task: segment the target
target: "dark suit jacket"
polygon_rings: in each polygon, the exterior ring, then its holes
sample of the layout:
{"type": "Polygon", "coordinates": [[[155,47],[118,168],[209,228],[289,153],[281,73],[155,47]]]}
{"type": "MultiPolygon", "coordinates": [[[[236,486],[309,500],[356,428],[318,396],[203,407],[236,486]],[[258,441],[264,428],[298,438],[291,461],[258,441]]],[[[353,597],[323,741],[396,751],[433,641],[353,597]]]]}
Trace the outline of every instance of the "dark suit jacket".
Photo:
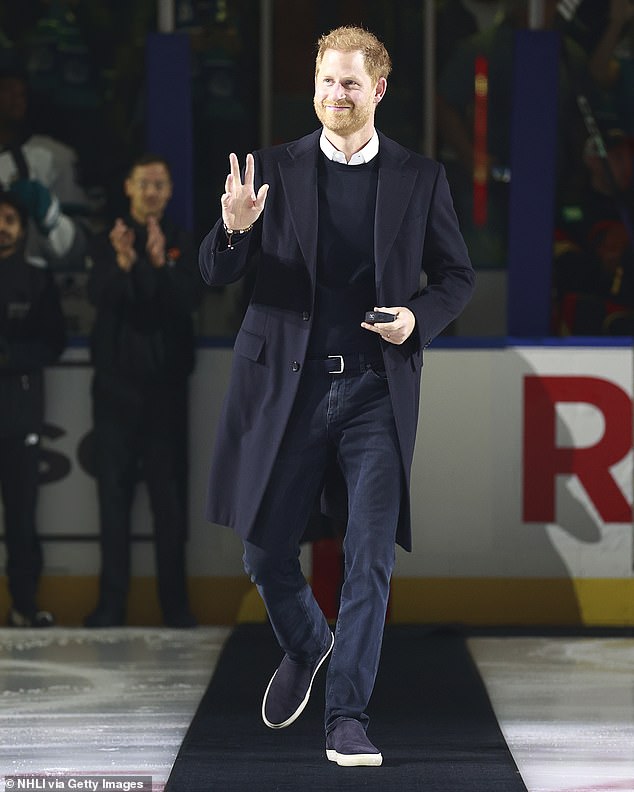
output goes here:
{"type": "MultiPolygon", "coordinates": [[[[251,266],[258,267],[253,293],[235,343],[231,379],[214,445],[206,514],[210,521],[233,527],[242,538],[253,538],[254,521],[296,396],[311,329],[315,287],[318,227],[317,166],[320,130],[291,143],[255,152],[255,190],[264,182],[270,185],[264,212],[252,231],[228,250],[221,220],[200,244],[200,268],[206,283],[217,285],[233,282],[251,266]]],[[[408,306],[416,316],[416,331],[403,345],[382,344],[407,486],[400,509],[397,542],[411,550],[409,483],[417,425],[423,348],[461,312],[474,288],[474,273],[459,229],[443,168],[438,163],[406,149],[380,133],[379,170],[376,204],[374,257],[378,306],[408,306]],[[428,283],[421,289],[422,270],[428,283]]]]}

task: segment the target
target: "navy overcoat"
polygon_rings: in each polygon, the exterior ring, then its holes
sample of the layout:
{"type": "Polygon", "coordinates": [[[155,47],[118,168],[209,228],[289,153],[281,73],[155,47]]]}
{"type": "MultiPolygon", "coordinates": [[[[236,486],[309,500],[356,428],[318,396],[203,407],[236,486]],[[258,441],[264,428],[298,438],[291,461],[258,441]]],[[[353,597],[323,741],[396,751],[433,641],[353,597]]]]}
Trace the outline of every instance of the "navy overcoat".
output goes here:
{"type": "MultiPolygon", "coordinates": [[[[231,377],[215,439],[207,501],[207,517],[211,522],[232,527],[242,538],[253,539],[255,519],[296,397],[312,325],[316,272],[318,220],[318,196],[317,181],[320,129],[296,141],[255,152],[255,191],[263,182],[270,185],[263,213],[251,232],[228,249],[221,220],[201,242],[200,266],[204,281],[215,286],[234,282],[252,266],[257,268],[253,292],[234,346],[231,377]]],[[[416,330],[402,346],[381,342],[407,486],[400,508],[397,542],[408,551],[411,547],[409,484],[418,417],[423,350],[463,309],[474,289],[474,273],[458,224],[443,166],[405,148],[380,133],[379,170],[376,203],[374,250],[377,306],[408,306],[416,316],[416,330]]],[[[277,544],[282,536],[258,537],[260,545],[277,544]]]]}

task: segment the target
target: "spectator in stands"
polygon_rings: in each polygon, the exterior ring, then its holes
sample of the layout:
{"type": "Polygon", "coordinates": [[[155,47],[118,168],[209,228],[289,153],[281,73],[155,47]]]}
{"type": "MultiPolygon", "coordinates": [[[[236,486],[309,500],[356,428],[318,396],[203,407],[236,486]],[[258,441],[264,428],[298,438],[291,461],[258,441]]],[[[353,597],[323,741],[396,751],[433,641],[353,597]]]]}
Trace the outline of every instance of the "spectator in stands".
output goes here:
{"type": "Polygon", "coordinates": [[[612,111],[618,113],[620,122],[629,137],[634,140],[634,26],[632,22],[634,18],[634,3],[630,0],[610,0],[607,19],[601,35],[592,52],[589,64],[590,72],[596,84],[604,89],[612,111]]]}
{"type": "Polygon", "coordinates": [[[43,256],[53,269],[76,268],[82,265],[86,247],[87,235],[79,222],[71,216],[71,212],[87,212],[89,202],[77,179],[77,166],[75,154],[71,148],[48,136],[33,134],[28,126],[28,82],[26,72],[19,66],[11,65],[0,68],[0,185],[17,193],[28,210],[31,222],[28,238],[28,253],[43,256]]]}
{"type": "Polygon", "coordinates": [[[583,160],[587,174],[587,185],[578,203],[563,205],[556,234],[554,268],[554,278],[557,307],[558,331],[562,334],[593,335],[631,335],[634,331],[634,240],[632,234],[634,211],[633,160],[632,150],[622,129],[604,124],[601,133],[602,143],[592,136],[586,143],[583,160]]]}
{"type": "Polygon", "coordinates": [[[50,271],[28,257],[25,252],[28,219],[26,210],[14,193],[2,192],[0,196],[0,484],[2,492],[7,562],[6,566],[11,604],[7,623],[13,627],[48,627],[54,623],[50,611],[40,609],[37,603],[37,591],[42,568],[42,552],[36,526],[40,440],[44,409],[43,368],[57,359],[65,346],[65,330],[58,294],[50,271]]]}
{"type": "Polygon", "coordinates": [[[189,608],[185,571],[185,546],[187,531],[187,382],[194,365],[193,310],[198,299],[200,280],[190,236],[173,225],[163,214],[172,193],[172,178],[168,164],[161,156],[145,155],[134,163],[123,186],[130,205],[127,217],[117,219],[111,230],[96,238],[89,259],[90,272],[88,293],[96,308],[96,320],[92,336],[94,441],[100,519],[101,575],[98,606],[85,620],[86,627],[120,626],[125,621],[130,572],[130,520],[134,490],[141,475],[145,478],[153,513],[159,600],[166,626],[189,627],[196,624],[189,608]]]}
{"type": "Polygon", "coordinates": [[[503,10],[504,0],[437,0],[436,19],[437,34],[436,38],[437,66],[440,71],[452,54],[457,43],[477,33],[488,29],[494,25],[498,16],[503,10]]]}
{"type": "MultiPolygon", "coordinates": [[[[496,25],[467,39],[459,45],[439,77],[437,103],[439,139],[457,210],[474,264],[482,266],[504,266],[506,262],[508,195],[510,179],[510,121],[512,116],[514,39],[516,31],[527,26],[527,0],[506,0],[506,13],[496,25]],[[473,200],[474,170],[474,121],[476,116],[475,67],[479,55],[486,60],[488,75],[486,102],[480,109],[486,114],[485,166],[487,189],[487,222],[475,223],[473,200]]],[[[567,37],[563,38],[566,55],[560,72],[559,135],[560,146],[559,169],[561,181],[568,177],[567,155],[569,151],[581,150],[583,143],[583,126],[575,102],[574,79],[585,67],[586,60],[582,48],[567,37]]],[[[556,0],[545,0],[545,28],[553,27],[556,17],[556,0]]]]}

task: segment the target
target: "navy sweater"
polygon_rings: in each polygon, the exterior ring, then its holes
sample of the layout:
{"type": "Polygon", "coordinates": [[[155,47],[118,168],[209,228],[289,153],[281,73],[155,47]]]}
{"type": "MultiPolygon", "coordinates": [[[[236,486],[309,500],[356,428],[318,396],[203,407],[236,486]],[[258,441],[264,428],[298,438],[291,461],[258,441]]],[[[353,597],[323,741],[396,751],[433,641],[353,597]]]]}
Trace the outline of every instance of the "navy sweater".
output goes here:
{"type": "Polygon", "coordinates": [[[308,353],[313,357],[360,352],[380,357],[379,342],[375,335],[359,326],[366,311],[374,309],[376,302],[374,251],[374,221],[378,175],[378,157],[374,157],[369,163],[352,166],[331,161],[322,154],[320,158],[318,180],[318,246],[315,315],[308,353]]]}

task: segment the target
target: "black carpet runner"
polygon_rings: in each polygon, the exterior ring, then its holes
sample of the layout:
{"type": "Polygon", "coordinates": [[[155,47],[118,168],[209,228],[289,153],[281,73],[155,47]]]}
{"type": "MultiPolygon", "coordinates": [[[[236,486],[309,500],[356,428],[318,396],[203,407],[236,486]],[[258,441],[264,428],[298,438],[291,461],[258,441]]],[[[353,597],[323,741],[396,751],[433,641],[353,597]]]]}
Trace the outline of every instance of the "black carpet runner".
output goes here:
{"type": "Polygon", "coordinates": [[[527,792],[504,740],[478,672],[460,633],[415,626],[387,626],[380,670],[369,711],[371,719],[368,735],[383,753],[384,761],[380,768],[341,768],[325,759],[323,708],[325,672],[319,672],[308,707],[297,722],[285,730],[270,730],[261,721],[260,710],[263,691],[282,656],[268,624],[237,626],[224,648],[211,681],[184,739],[164,792],[322,792],[326,790],[362,790],[376,792],[527,792]]]}

